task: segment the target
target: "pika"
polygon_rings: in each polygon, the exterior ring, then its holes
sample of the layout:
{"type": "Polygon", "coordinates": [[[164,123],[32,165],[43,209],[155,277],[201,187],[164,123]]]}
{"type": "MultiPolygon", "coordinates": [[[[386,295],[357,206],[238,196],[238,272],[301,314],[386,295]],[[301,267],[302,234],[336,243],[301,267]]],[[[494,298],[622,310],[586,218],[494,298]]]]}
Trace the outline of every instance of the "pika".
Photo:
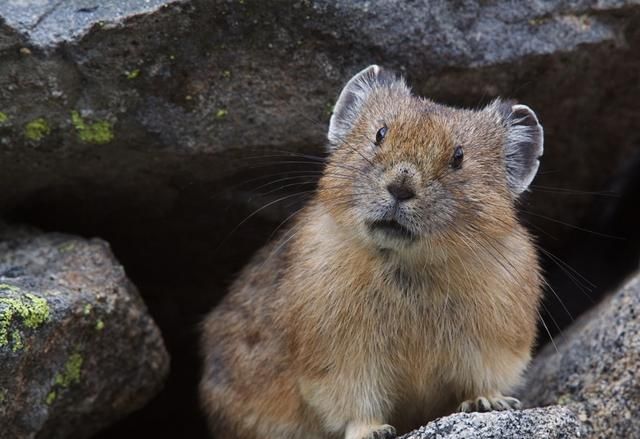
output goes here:
{"type": "Polygon", "coordinates": [[[373,64],[353,77],[340,93],[328,129],[329,156],[314,197],[297,216],[291,229],[261,250],[239,276],[222,302],[204,319],[202,339],[203,373],[198,391],[214,437],[228,439],[374,439],[389,438],[456,410],[483,411],[519,408],[519,401],[508,396],[529,361],[536,333],[542,279],[533,239],[517,219],[515,205],[535,176],[543,150],[543,129],[531,108],[498,100],[480,110],[454,109],[414,95],[403,79],[373,64]]]}

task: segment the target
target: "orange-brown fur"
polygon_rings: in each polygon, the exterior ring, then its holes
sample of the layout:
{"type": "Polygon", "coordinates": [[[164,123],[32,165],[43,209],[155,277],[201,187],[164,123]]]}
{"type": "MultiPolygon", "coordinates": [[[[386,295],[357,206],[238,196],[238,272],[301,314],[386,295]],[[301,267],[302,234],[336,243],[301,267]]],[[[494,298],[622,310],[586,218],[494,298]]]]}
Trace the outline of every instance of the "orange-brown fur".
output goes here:
{"type": "Polygon", "coordinates": [[[379,89],[367,101],[352,132],[331,155],[315,197],[297,217],[289,230],[262,250],[242,272],[221,304],[209,314],[203,326],[204,373],[201,383],[201,399],[215,436],[223,439],[365,438],[383,423],[404,431],[451,412],[464,400],[507,392],[516,384],[529,359],[535,335],[541,278],[532,239],[516,219],[515,198],[507,188],[502,147],[506,133],[496,104],[481,111],[453,109],[388,89],[379,89]],[[368,209],[381,198],[397,163],[409,163],[418,170],[416,189],[423,215],[416,220],[423,232],[416,243],[384,246],[362,224],[368,209]],[[451,151],[456,144],[464,145],[465,161],[460,172],[450,170],[451,151]],[[389,129],[383,143],[377,149],[370,141],[383,121],[389,129]]]}

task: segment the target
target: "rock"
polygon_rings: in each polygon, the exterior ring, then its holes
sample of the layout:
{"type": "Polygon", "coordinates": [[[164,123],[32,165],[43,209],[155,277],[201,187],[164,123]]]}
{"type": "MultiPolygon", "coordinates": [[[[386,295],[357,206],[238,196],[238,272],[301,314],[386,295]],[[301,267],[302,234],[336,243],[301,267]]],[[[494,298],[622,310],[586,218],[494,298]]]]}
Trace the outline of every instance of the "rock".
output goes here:
{"type": "Polygon", "coordinates": [[[581,437],[582,424],[573,412],[567,408],[555,406],[550,407],[513,411],[482,413],[460,413],[440,418],[398,439],[506,439],[510,438],[527,439],[565,439],[581,437]]]}
{"type": "Polygon", "coordinates": [[[84,438],[142,406],[159,391],[168,372],[169,361],[161,336],[134,287],[112,255],[107,244],[99,239],[88,240],[61,234],[44,234],[11,229],[0,234],[0,350],[0,438],[84,438]]]}
{"type": "MultiPolygon", "coordinates": [[[[632,150],[625,138],[611,142],[604,134],[632,128],[638,120],[635,91],[626,86],[637,66],[637,32],[631,24],[640,17],[640,6],[634,0],[534,2],[514,8],[511,1],[469,2],[462,6],[445,2],[425,9],[422,4],[383,0],[366,2],[284,1],[269,5],[257,0],[219,2],[163,0],[129,0],[117,3],[43,0],[35,3],[12,0],[0,4],[0,20],[10,42],[0,43],[0,135],[2,170],[0,184],[22,183],[0,198],[0,207],[11,208],[35,197],[53,198],[63,190],[83,199],[90,192],[89,206],[97,217],[100,204],[123,192],[140,203],[130,203],[147,215],[165,213],[176,199],[175,185],[221,183],[255,164],[245,157],[270,150],[321,152],[325,137],[326,122],[340,87],[353,72],[374,61],[405,74],[418,92],[451,103],[475,106],[498,95],[521,99],[536,108],[545,126],[548,146],[542,170],[575,163],[569,175],[542,177],[541,185],[600,190],[632,150]],[[92,176],[90,185],[74,185],[74,181],[87,179],[92,176]],[[622,87],[627,93],[622,97],[614,93],[622,87]]],[[[554,202],[562,220],[576,219],[587,210],[589,199],[560,199],[554,202]]]]}
{"type": "Polygon", "coordinates": [[[24,35],[36,46],[44,48],[57,46],[65,42],[81,38],[94,26],[103,27],[116,26],[121,22],[137,15],[150,13],[179,0],[127,0],[113,3],[109,2],[75,1],[43,0],[34,2],[15,0],[9,0],[0,4],[0,13],[7,25],[24,35]]]}
{"type": "Polygon", "coordinates": [[[640,364],[640,273],[636,275],[621,288],[602,303],[582,317],[555,341],[556,348],[552,345],[546,347],[535,359],[528,373],[522,401],[531,406],[562,404],[576,412],[585,425],[586,437],[618,437],[623,438],[640,437],[640,421],[636,416],[640,408],[640,383],[638,379],[638,368],[640,364]]]}

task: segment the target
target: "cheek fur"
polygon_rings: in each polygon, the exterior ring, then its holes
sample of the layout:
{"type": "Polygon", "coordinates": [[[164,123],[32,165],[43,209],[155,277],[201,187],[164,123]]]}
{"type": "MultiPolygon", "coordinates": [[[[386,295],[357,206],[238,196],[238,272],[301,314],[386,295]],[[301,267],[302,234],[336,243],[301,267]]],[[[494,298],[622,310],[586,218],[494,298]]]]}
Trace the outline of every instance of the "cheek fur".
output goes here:
{"type": "Polygon", "coordinates": [[[423,231],[428,234],[435,233],[450,229],[455,220],[458,207],[457,203],[451,196],[445,188],[438,184],[434,184],[430,188],[421,201],[418,212],[416,216],[423,231]]]}

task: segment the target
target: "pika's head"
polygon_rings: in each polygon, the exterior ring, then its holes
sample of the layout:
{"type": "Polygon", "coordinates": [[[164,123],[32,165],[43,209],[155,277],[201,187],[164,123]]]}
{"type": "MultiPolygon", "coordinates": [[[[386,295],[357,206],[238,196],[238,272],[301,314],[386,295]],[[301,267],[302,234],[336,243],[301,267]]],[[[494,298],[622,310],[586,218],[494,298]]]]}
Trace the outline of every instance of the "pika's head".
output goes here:
{"type": "Polygon", "coordinates": [[[403,80],[373,64],[355,75],[341,92],[332,115],[328,133],[330,156],[325,173],[320,182],[319,199],[329,210],[339,225],[377,247],[398,250],[411,247],[420,242],[463,242],[473,236],[492,236],[512,230],[516,223],[515,201],[528,187],[536,174],[543,151],[543,130],[534,112],[526,105],[514,105],[498,100],[481,110],[456,109],[414,96],[403,80]]]}

